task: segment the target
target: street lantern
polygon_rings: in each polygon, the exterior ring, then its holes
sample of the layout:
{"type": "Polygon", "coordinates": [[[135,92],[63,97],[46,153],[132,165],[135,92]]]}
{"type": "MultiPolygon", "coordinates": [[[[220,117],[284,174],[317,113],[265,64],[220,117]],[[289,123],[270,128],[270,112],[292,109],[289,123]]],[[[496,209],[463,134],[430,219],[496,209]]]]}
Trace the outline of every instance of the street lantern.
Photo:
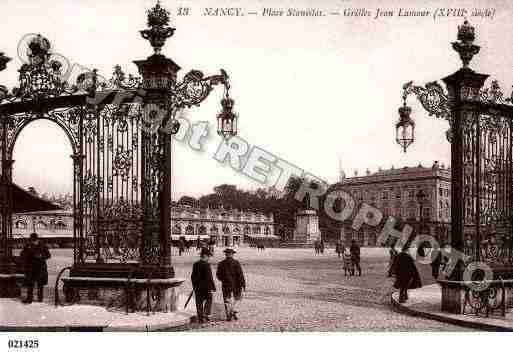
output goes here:
{"type": "Polygon", "coordinates": [[[237,121],[238,115],[235,113],[233,111],[234,100],[230,98],[228,94],[221,100],[222,109],[221,112],[217,115],[218,125],[218,134],[227,140],[231,137],[237,135],[237,121]]]}
{"type": "Polygon", "coordinates": [[[415,125],[414,121],[410,118],[411,108],[407,106],[405,100],[402,106],[398,109],[399,115],[399,120],[396,124],[396,142],[402,147],[404,152],[406,152],[406,150],[414,141],[414,135],[415,125]]]}

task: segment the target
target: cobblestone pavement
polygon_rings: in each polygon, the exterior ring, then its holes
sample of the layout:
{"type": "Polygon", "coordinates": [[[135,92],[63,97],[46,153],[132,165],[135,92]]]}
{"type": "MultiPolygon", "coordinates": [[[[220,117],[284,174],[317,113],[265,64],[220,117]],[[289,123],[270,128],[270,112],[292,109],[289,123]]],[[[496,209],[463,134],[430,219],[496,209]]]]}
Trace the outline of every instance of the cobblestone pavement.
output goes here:
{"type": "MultiPolygon", "coordinates": [[[[464,329],[439,322],[411,317],[392,311],[390,304],[393,280],[385,276],[389,260],[385,249],[379,248],[362,249],[362,265],[363,273],[361,277],[344,277],[341,261],[331,248],[323,255],[314,255],[313,250],[295,249],[267,249],[263,252],[248,248],[241,248],[236,256],[242,263],[248,285],[248,289],[241,303],[238,321],[226,322],[224,318],[220,288],[215,294],[214,321],[206,325],[194,326],[193,330],[208,331],[352,331],[363,330],[392,331],[431,330],[458,331],[464,329]]],[[[174,262],[177,275],[189,278],[191,264],[196,257],[192,256],[175,257],[174,262]]],[[[419,267],[426,284],[433,282],[430,276],[430,267],[419,267]]],[[[214,272],[216,263],[223,258],[222,253],[217,253],[212,260],[214,272]]],[[[190,282],[186,290],[190,290],[190,282]]]]}
{"type": "MultiPolygon", "coordinates": [[[[213,321],[206,325],[191,325],[191,330],[204,331],[370,331],[459,331],[463,328],[434,321],[407,316],[393,311],[389,303],[393,280],[385,276],[388,263],[388,256],[386,250],[381,248],[362,248],[362,265],[363,273],[361,277],[345,277],[342,268],[342,262],[335,254],[333,249],[329,249],[322,255],[315,255],[312,249],[266,249],[262,252],[252,248],[239,248],[236,257],[242,263],[248,285],[247,291],[240,306],[239,320],[230,322],[225,321],[219,282],[215,280],[219,290],[214,295],[213,321]]],[[[188,279],[181,289],[185,294],[191,291],[190,278],[192,264],[198,257],[194,250],[189,254],[172,257],[176,275],[188,279]]],[[[52,250],[53,258],[49,265],[50,283],[53,287],[57,270],[71,263],[71,252],[67,250],[52,250]]],[[[432,283],[429,267],[419,266],[424,284],[432,283]]],[[[211,261],[215,275],[216,263],[223,259],[222,248],[218,248],[211,261]]]]}

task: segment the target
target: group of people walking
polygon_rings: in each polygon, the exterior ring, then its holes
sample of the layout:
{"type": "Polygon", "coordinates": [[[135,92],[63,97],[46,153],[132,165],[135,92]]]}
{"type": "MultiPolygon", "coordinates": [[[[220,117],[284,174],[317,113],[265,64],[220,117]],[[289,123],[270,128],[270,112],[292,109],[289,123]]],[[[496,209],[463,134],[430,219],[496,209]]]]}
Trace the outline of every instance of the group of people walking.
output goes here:
{"type": "MultiPolygon", "coordinates": [[[[234,258],[235,250],[231,248],[224,249],[225,257],[217,266],[216,277],[221,283],[222,292],[227,321],[237,320],[238,306],[242,298],[242,291],[246,291],[246,283],[243,271],[239,262],[234,258]]],[[[216,290],[216,286],[213,277],[211,266],[209,260],[212,255],[211,251],[204,246],[200,251],[200,259],[193,264],[191,280],[195,297],[197,313],[197,318],[199,323],[209,322],[211,313],[213,298],[213,294],[216,290]]]]}
{"type": "MultiPolygon", "coordinates": [[[[27,289],[27,293],[22,303],[32,303],[34,299],[34,288],[37,287],[37,301],[42,302],[44,298],[44,288],[48,283],[48,273],[46,261],[51,257],[49,249],[36,233],[32,233],[20,254],[20,259],[24,269],[24,284],[27,289]]],[[[227,321],[238,320],[238,305],[242,298],[242,292],[246,290],[246,283],[241,264],[233,257],[236,252],[232,247],[224,249],[225,259],[217,264],[216,278],[221,282],[222,294],[227,321]]],[[[213,254],[213,243],[208,243],[208,246],[197,246],[200,251],[200,259],[193,264],[191,278],[196,304],[198,322],[202,323],[210,321],[213,298],[213,292],[217,291],[209,261],[213,254]]],[[[422,287],[420,276],[413,259],[409,252],[409,247],[405,245],[399,253],[393,246],[389,251],[390,258],[388,272],[389,277],[395,276],[394,288],[399,289],[399,302],[404,303],[408,298],[408,290],[422,287]]],[[[344,271],[348,270],[351,276],[357,272],[360,277],[362,272],[360,264],[360,247],[354,239],[348,249],[341,241],[336,243],[335,252],[344,259],[344,271]]],[[[434,278],[438,277],[440,266],[444,264],[440,249],[432,252],[432,273],[434,278]]]]}
{"type": "Polygon", "coordinates": [[[185,253],[189,253],[194,244],[197,250],[200,250],[205,245],[213,255],[216,243],[214,239],[203,240],[198,236],[195,241],[190,240],[186,240],[185,237],[180,237],[175,245],[178,247],[178,255],[181,256],[185,253]]]}

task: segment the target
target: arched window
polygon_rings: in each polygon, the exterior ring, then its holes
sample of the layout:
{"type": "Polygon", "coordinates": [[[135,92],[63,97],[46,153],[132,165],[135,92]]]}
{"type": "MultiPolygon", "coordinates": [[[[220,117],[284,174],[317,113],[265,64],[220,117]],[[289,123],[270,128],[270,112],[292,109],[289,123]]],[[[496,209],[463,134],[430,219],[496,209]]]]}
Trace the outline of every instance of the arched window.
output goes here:
{"type": "Polygon", "coordinates": [[[22,220],[18,220],[17,222],[16,220],[15,227],[16,229],[20,229],[24,230],[27,229],[27,224],[26,222],[22,220]]]}
{"type": "Polygon", "coordinates": [[[173,226],[172,230],[172,234],[182,234],[181,226],[177,224],[178,225],[173,226]]]}
{"type": "Polygon", "coordinates": [[[194,233],[194,227],[192,225],[188,225],[185,229],[185,234],[188,235],[193,235],[194,233]]]}
{"type": "Polygon", "coordinates": [[[36,229],[41,229],[46,230],[47,228],[47,224],[45,222],[41,221],[39,221],[38,223],[37,221],[36,227],[35,225],[36,229]]]}
{"type": "Polygon", "coordinates": [[[65,223],[61,221],[59,221],[55,224],[55,228],[58,230],[65,230],[67,227],[65,223]]]}

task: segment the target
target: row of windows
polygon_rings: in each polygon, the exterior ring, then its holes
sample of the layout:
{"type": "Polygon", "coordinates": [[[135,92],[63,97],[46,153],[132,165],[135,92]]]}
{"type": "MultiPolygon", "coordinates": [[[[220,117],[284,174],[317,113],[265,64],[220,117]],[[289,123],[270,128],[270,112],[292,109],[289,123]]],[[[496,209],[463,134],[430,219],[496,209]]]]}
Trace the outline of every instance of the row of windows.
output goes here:
{"type": "MultiPolygon", "coordinates": [[[[400,218],[417,218],[419,210],[416,208],[406,208],[408,209],[400,208],[396,208],[392,209],[388,207],[384,207],[383,210],[383,215],[386,216],[392,216],[400,218]]],[[[423,218],[430,218],[431,216],[431,207],[427,207],[422,209],[423,212],[422,215],[423,218]]]]}
{"type": "MultiPolygon", "coordinates": [[[[415,199],[418,191],[412,189],[404,192],[400,191],[388,191],[388,190],[381,192],[381,200],[387,200],[395,198],[396,199],[406,198],[415,199]]],[[[366,191],[362,192],[356,191],[352,193],[353,197],[362,202],[365,199],[369,199],[372,201],[376,201],[380,194],[366,191]]],[[[424,190],[426,200],[430,197],[429,191],[424,190]]]]}
{"type": "MultiPolygon", "coordinates": [[[[208,234],[207,231],[207,227],[203,226],[196,228],[190,225],[186,227],[184,231],[182,231],[182,227],[178,225],[172,226],[172,234],[200,235],[204,235],[208,234]]],[[[262,228],[258,226],[253,227],[252,230],[248,225],[244,229],[244,233],[249,234],[251,233],[256,234],[261,234],[270,235],[272,230],[268,227],[262,228]]],[[[210,229],[210,233],[218,233],[218,227],[213,225],[210,229]]],[[[231,232],[229,227],[223,227],[221,232],[228,234],[231,232]]],[[[240,228],[236,227],[233,232],[236,233],[240,233],[240,228]]]]}
{"type": "Polygon", "coordinates": [[[197,214],[199,213],[179,212],[172,212],[172,217],[183,218],[199,218],[212,219],[229,220],[231,219],[237,221],[271,221],[272,219],[269,215],[269,217],[262,215],[254,215],[256,216],[248,215],[229,215],[225,213],[221,214],[209,213],[203,213],[197,214]]]}
{"type": "MultiPolygon", "coordinates": [[[[34,223],[34,228],[37,229],[47,230],[48,229],[63,230],[67,229],[67,225],[63,222],[59,222],[47,224],[46,222],[41,221],[34,223]]],[[[29,225],[24,221],[19,220],[14,223],[14,227],[15,229],[24,230],[29,229],[29,225]]]]}

